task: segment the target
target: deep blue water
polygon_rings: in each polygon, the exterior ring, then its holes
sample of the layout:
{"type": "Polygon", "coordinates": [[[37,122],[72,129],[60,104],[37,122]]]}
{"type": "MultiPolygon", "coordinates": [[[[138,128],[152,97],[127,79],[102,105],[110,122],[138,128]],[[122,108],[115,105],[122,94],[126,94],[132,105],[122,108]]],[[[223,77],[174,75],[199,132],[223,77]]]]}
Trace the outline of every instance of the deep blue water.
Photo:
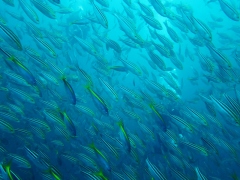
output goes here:
{"type": "Polygon", "coordinates": [[[42,180],[53,179],[77,180],[94,179],[134,179],[138,180],[159,179],[224,179],[238,179],[240,163],[239,158],[240,91],[239,89],[240,75],[239,71],[240,61],[239,37],[240,33],[240,3],[236,0],[223,0],[213,1],[199,0],[191,2],[185,1],[124,0],[66,1],[57,2],[52,0],[1,0],[0,5],[0,127],[0,173],[2,179],[42,180]]]}

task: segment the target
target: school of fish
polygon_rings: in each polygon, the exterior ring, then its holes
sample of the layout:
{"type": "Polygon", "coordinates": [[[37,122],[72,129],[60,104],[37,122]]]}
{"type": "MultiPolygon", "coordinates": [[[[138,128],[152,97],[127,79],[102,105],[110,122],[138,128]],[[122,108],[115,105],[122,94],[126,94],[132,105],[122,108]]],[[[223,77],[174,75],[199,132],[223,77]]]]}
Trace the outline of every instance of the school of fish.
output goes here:
{"type": "Polygon", "coordinates": [[[5,180],[165,180],[238,180],[240,176],[240,68],[240,3],[236,0],[197,0],[193,1],[165,0],[0,0],[0,158],[0,179],[5,180]]]}

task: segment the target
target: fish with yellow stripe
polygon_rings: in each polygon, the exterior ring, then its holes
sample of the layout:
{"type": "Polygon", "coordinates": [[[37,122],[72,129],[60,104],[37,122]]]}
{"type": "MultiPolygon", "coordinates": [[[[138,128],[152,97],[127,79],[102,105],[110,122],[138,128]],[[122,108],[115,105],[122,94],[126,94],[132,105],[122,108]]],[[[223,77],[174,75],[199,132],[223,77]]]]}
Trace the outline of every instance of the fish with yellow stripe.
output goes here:
{"type": "Polygon", "coordinates": [[[100,111],[102,114],[107,115],[108,115],[109,111],[107,106],[104,100],[92,89],[91,84],[87,84],[85,87],[91,95],[93,100],[97,107],[100,111]]]}
{"type": "Polygon", "coordinates": [[[123,139],[127,147],[127,150],[130,154],[131,150],[131,146],[130,139],[127,132],[126,131],[124,127],[123,121],[121,120],[117,123],[120,129],[119,135],[120,133],[120,138],[123,139]]]}
{"type": "Polygon", "coordinates": [[[100,166],[105,170],[109,171],[110,172],[111,172],[111,168],[109,164],[109,162],[105,155],[93,144],[95,143],[92,143],[88,146],[93,150],[94,150],[95,153],[99,161],[100,166]]]}

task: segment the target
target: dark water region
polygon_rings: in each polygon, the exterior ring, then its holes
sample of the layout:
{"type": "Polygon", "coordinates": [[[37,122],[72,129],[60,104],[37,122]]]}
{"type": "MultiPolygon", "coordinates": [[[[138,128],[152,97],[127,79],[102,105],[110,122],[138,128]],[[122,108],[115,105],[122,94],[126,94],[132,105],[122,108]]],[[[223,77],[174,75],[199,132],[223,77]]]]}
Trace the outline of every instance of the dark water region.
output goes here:
{"type": "Polygon", "coordinates": [[[240,175],[240,150],[240,126],[240,91],[239,87],[240,77],[240,23],[240,3],[236,0],[198,0],[192,1],[161,0],[0,0],[0,161],[0,179],[7,180],[163,180],[206,180],[237,180],[240,175]]]}

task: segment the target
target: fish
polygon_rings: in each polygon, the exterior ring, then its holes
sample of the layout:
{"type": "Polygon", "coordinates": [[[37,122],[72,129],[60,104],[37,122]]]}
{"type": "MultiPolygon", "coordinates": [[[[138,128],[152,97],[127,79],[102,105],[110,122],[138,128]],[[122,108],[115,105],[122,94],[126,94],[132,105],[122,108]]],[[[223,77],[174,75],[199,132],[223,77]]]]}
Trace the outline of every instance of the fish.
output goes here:
{"type": "Polygon", "coordinates": [[[193,18],[195,27],[197,29],[197,33],[207,41],[211,42],[212,40],[212,34],[210,28],[208,26],[198,19],[197,20],[194,16],[193,18]]]}
{"type": "Polygon", "coordinates": [[[0,93],[0,179],[53,179],[58,180],[93,179],[97,180],[118,179],[122,180],[155,179],[237,179],[240,175],[237,168],[240,163],[239,158],[240,86],[239,11],[238,3],[228,0],[182,1],[146,0],[117,0],[113,1],[105,0],[70,1],[50,0],[40,1],[34,0],[2,0],[0,4],[0,93]]]}
{"type": "MultiPolygon", "coordinates": [[[[8,62],[9,64],[8,60],[9,61],[15,64],[16,65],[14,70],[22,76],[28,83],[32,85],[36,85],[36,80],[34,76],[30,70],[23,64],[22,64],[20,60],[13,56],[9,54],[4,50],[0,48],[0,51],[4,52],[8,57],[8,59],[7,57],[5,61],[9,66],[8,62]]],[[[12,67],[11,64],[10,66],[12,67]]]]}
{"type": "Polygon", "coordinates": [[[93,117],[95,116],[95,114],[93,110],[85,106],[78,105],[74,106],[76,107],[77,111],[85,113],[90,116],[93,117]]]}
{"type": "Polygon", "coordinates": [[[21,7],[28,17],[35,23],[39,24],[40,22],[39,18],[37,14],[30,4],[24,0],[19,0],[19,3],[21,7]]]}
{"type": "Polygon", "coordinates": [[[85,87],[91,95],[92,97],[92,98],[96,104],[100,111],[101,112],[106,115],[108,115],[109,111],[107,106],[104,100],[93,90],[89,84],[88,83],[85,87]]]}
{"type": "Polygon", "coordinates": [[[161,44],[162,43],[167,47],[170,49],[174,48],[173,47],[173,44],[170,39],[167,38],[167,37],[156,32],[155,33],[155,34],[157,37],[160,42],[161,40],[161,44]]]}
{"type": "Polygon", "coordinates": [[[92,149],[93,149],[97,157],[98,158],[101,165],[103,169],[107,170],[107,171],[111,172],[111,168],[107,159],[103,153],[98,149],[95,147],[94,143],[93,143],[88,146],[92,149]]]}
{"type": "Polygon", "coordinates": [[[16,14],[9,11],[6,11],[9,15],[18,20],[22,22],[24,21],[24,17],[20,14],[16,14]]]}
{"type": "Polygon", "coordinates": [[[164,61],[162,61],[164,60],[160,58],[160,56],[153,51],[148,51],[148,54],[150,58],[154,63],[155,64],[156,64],[159,69],[165,71],[166,69],[166,65],[164,61]]]}
{"type": "Polygon", "coordinates": [[[120,13],[114,12],[113,13],[113,14],[117,19],[119,23],[120,28],[126,35],[132,39],[133,39],[137,40],[138,38],[136,27],[136,26],[133,21],[132,21],[126,17],[121,15],[120,13]]]}
{"type": "Polygon", "coordinates": [[[56,19],[56,15],[54,10],[46,3],[40,2],[36,0],[30,0],[31,2],[41,13],[49,18],[54,19],[56,19]]]}
{"type": "Polygon", "coordinates": [[[162,172],[153,164],[152,164],[148,158],[146,159],[146,163],[148,167],[148,169],[153,178],[156,179],[166,180],[166,178],[162,172]]]}
{"type": "Polygon", "coordinates": [[[140,13],[140,15],[146,23],[155,29],[160,30],[164,29],[162,27],[162,26],[158,20],[151,16],[146,16],[140,13]]]}
{"type": "Polygon", "coordinates": [[[131,146],[129,137],[126,131],[125,130],[124,125],[122,121],[120,121],[117,123],[120,129],[120,133],[121,139],[122,137],[125,141],[127,147],[127,151],[130,152],[131,152],[131,146]]]}
{"type": "Polygon", "coordinates": [[[143,12],[148,16],[153,17],[154,15],[154,14],[151,8],[145,4],[140,2],[140,0],[137,1],[137,2],[143,12]]]}
{"type": "Polygon", "coordinates": [[[165,20],[164,24],[166,28],[169,35],[174,42],[178,43],[180,40],[179,36],[178,35],[173,28],[169,27],[167,20],[166,22],[165,20]]]}
{"type": "Polygon", "coordinates": [[[110,39],[107,39],[106,44],[106,48],[108,51],[110,47],[111,48],[116,51],[116,52],[120,54],[122,51],[121,47],[120,46],[117,42],[110,39]]]}
{"type": "Polygon", "coordinates": [[[31,168],[31,165],[29,161],[24,158],[15,154],[13,154],[9,153],[8,156],[10,157],[13,164],[17,164],[19,166],[17,167],[27,168],[27,169],[31,168]]]}
{"type": "Polygon", "coordinates": [[[218,99],[213,96],[210,96],[210,97],[214,103],[214,104],[219,110],[224,112],[228,114],[229,116],[233,118],[236,123],[238,124],[240,123],[238,114],[233,110],[228,105],[223,102],[218,100],[218,99]]]}
{"type": "Polygon", "coordinates": [[[76,105],[76,100],[77,102],[76,96],[74,90],[70,84],[67,80],[66,77],[62,77],[62,82],[63,80],[64,86],[65,88],[68,93],[68,95],[69,93],[72,99],[72,104],[75,105],[76,105]]]}
{"type": "Polygon", "coordinates": [[[133,20],[135,19],[135,16],[131,8],[128,7],[123,4],[125,3],[122,3],[122,5],[126,14],[127,14],[127,16],[133,20]]]}
{"type": "Polygon", "coordinates": [[[226,15],[231,19],[235,21],[239,21],[240,20],[240,16],[236,8],[234,7],[225,0],[212,0],[208,1],[208,3],[216,1],[220,2],[219,3],[221,8],[226,15]]]}
{"type": "Polygon", "coordinates": [[[115,55],[123,64],[129,71],[138,76],[141,76],[142,75],[142,71],[136,64],[132,63],[131,62],[126,60],[122,58],[121,57],[120,55],[115,53],[115,55]]]}
{"type": "Polygon", "coordinates": [[[168,16],[167,15],[167,12],[165,7],[163,3],[162,4],[161,0],[149,0],[149,2],[153,7],[158,14],[164,17],[168,16]]]}
{"type": "Polygon", "coordinates": [[[59,111],[59,112],[62,117],[62,118],[66,119],[65,122],[67,125],[66,125],[70,130],[72,136],[75,137],[76,137],[77,133],[76,132],[76,128],[73,122],[66,112],[64,111],[59,111]]]}
{"type": "Polygon", "coordinates": [[[113,87],[111,87],[111,85],[107,82],[105,81],[101,78],[99,78],[99,79],[103,85],[105,87],[106,91],[110,92],[110,93],[114,100],[118,101],[119,99],[118,95],[115,91],[113,87]]]}
{"type": "Polygon", "coordinates": [[[37,37],[33,36],[33,37],[36,42],[37,46],[41,49],[46,52],[46,54],[53,58],[57,58],[57,55],[54,49],[50,44],[43,40],[37,37]]]}
{"type": "Polygon", "coordinates": [[[97,55],[97,51],[96,51],[95,47],[88,42],[82,39],[75,36],[74,38],[78,41],[80,46],[89,53],[93,55],[97,55]]]}
{"type": "Polygon", "coordinates": [[[155,136],[152,130],[150,129],[148,128],[150,127],[148,127],[139,121],[138,122],[138,123],[142,131],[143,131],[147,134],[151,136],[154,141],[155,137],[155,136]]]}
{"type": "Polygon", "coordinates": [[[183,144],[189,147],[190,148],[191,148],[198,151],[199,152],[203,155],[205,156],[209,156],[207,155],[209,154],[207,150],[204,146],[201,146],[197,144],[189,142],[181,142],[181,144],[183,144]]]}
{"type": "Polygon", "coordinates": [[[210,52],[212,56],[219,65],[220,66],[222,66],[226,68],[231,69],[232,65],[232,64],[226,56],[220,51],[213,46],[213,44],[209,43],[210,44],[206,44],[206,45],[210,52]]]}
{"type": "Polygon", "coordinates": [[[0,127],[3,131],[11,133],[14,133],[15,131],[12,125],[3,119],[0,119],[0,127]]]}
{"type": "Polygon", "coordinates": [[[188,132],[193,133],[194,131],[194,129],[192,125],[185,120],[180,117],[173,115],[170,114],[169,116],[175,121],[172,123],[176,123],[180,125],[181,127],[182,125],[182,128],[186,129],[188,132]]]}
{"type": "Polygon", "coordinates": [[[22,45],[20,40],[17,36],[11,29],[4,25],[0,23],[0,37],[12,47],[16,49],[21,51],[23,50],[22,45]]]}
{"type": "Polygon", "coordinates": [[[108,29],[108,21],[105,15],[101,9],[97,6],[96,5],[94,2],[94,0],[89,0],[93,7],[94,11],[94,13],[98,21],[104,28],[108,29]]]}

